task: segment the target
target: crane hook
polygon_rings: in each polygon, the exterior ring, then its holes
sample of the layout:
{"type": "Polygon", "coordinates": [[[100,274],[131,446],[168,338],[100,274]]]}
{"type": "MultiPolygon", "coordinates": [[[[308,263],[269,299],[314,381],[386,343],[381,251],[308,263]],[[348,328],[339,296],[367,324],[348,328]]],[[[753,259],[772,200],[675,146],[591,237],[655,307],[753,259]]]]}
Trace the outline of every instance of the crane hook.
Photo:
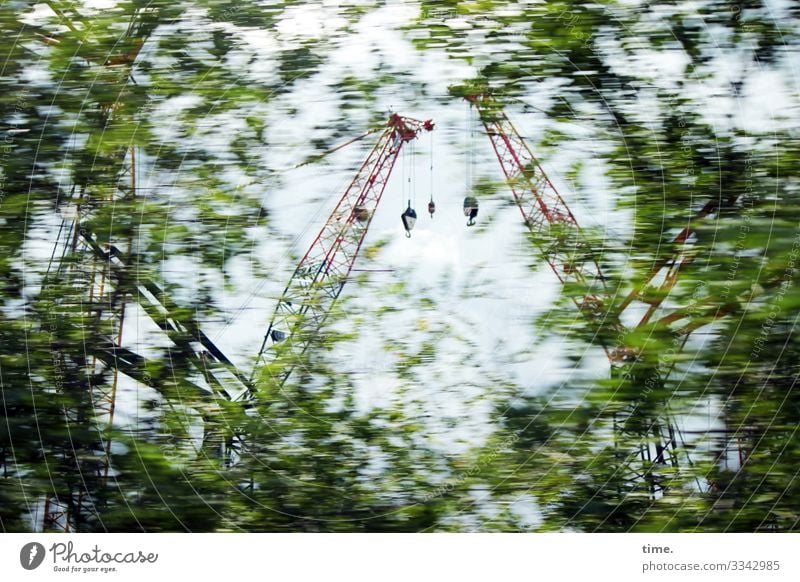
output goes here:
{"type": "Polygon", "coordinates": [[[404,227],[406,232],[406,237],[409,238],[411,237],[411,231],[413,228],[417,219],[417,215],[414,209],[411,208],[411,201],[409,200],[407,209],[402,213],[401,218],[404,227]]]}
{"type": "Polygon", "coordinates": [[[472,226],[476,223],[474,219],[478,216],[478,203],[477,198],[471,196],[467,196],[464,200],[463,207],[464,216],[468,217],[467,226],[472,226]]]}

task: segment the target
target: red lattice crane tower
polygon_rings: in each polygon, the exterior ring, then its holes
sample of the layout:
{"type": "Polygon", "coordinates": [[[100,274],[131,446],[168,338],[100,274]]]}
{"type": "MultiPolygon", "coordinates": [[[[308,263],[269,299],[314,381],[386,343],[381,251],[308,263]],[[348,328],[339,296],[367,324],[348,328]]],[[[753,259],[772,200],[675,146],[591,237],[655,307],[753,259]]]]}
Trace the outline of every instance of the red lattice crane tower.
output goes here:
{"type": "MultiPolygon", "coordinates": [[[[416,139],[421,131],[433,131],[434,125],[431,120],[422,121],[392,113],[383,129],[368,132],[352,140],[348,144],[380,131],[378,139],[294,271],[277,304],[258,353],[252,373],[245,389],[229,396],[249,409],[260,381],[281,387],[293,372],[301,357],[315,337],[347,281],[402,148],[407,143],[416,139]]],[[[226,464],[231,464],[241,455],[246,444],[246,434],[234,428],[226,437],[212,431],[206,434],[207,447],[213,448],[224,444],[222,454],[226,464]]]]}
{"type": "MultiPolygon", "coordinates": [[[[726,312],[725,308],[699,313],[684,309],[666,310],[663,305],[680,272],[693,259],[692,242],[694,231],[691,223],[675,236],[671,243],[675,253],[657,262],[642,283],[618,303],[610,293],[596,255],[569,208],[552,183],[527,145],[487,87],[476,85],[450,88],[453,94],[465,98],[476,108],[515,200],[541,254],[563,285],[568,295],[585,316],[596,339],[608,355],[613,370],[636,364],[643,354],[627,343],[626,335],[633,331],[669,328],[680,349],[691,332],[726,312]],[[635,307],[644,307],[644,314],[632,329],[622,324],[622,315],[635,307]]],[[[661,494],[668,488],[669,478],[678,472],[682,437],[665,401],[658,408],[641,406],[642,400],[614,413],[614,442],[634,443],[634,451],[624,454],[625,477],[644,482],[652,495],[661,494]]],[[[663,386],[669,371],[650,366],[647,379],[636,379],[649,386],[663,386]]],[[[720,203],[715,200],[706,204],[692,220],[696,220],[713,213],[720,203]]]]}
{"type": "Polygon", "coordinates": [[[258,354],[254,376],[262,363],[280,353],[282,357],[282,364],[272,377],[278,384],[282,384],[292,372],[295,363],[290,359],[303,353],[319,329],[340,293],[351,271],[402,147],[417,137],[420,132],[433,130],[434,125],[431,120],[422,121],[392,113],[379,138],[327,220],[296,268],[277,305],[258,354]],[[276,344],[278,349],[268,349],[276,344]]]}

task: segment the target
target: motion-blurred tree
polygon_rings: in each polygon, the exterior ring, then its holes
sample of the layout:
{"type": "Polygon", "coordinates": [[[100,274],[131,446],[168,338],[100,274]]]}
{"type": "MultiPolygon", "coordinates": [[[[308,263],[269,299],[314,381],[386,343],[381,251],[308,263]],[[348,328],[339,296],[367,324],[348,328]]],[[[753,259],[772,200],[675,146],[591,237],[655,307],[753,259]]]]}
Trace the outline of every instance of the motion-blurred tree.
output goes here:
{"type": "MultiPolygon", "coordinates": [[[[86,531],[279,530],[293,531],[544,530],[625,531],[784,531],[797,529],[798,426],[796,305],[798,296],[798,110],[751,119],[739,109],[764,87],[765,72],[781,78],[796,59],[799,9],[791,4],[775,19],[759,0],[649,3],[421,1],[419,17],[408,29],[418,49],[466,60],[510,106],[540,92],[556,95],[542,107],[557,129],[532,139],[546,150],[570,146],[562,124],[578,123],[591,129],[614,202],[634,218],[620,240],[605,241],[601,260],[613,292],[641,288],[652,265],[677,251],[668,241],[705,204],[714,208],[694,224],[693,256],[667,300],[707,327],[679,353],[674,330],[658,324],[625,338],[643,357],[628,370],[591,383],[575,380],[536,398],[520,392],[496,412],[494,433],[485,445],[462,455],[443,455],[427,445],[421,422],[400,405],[358,411],[350,378],[327,360],[340,338],[323,332],[286,386],[275,386],[268,368],[260,371],[257,399],[250,413],[231,403],[208,402],[194,390],[199,375],[186,334],[173,333],[171,348],[153,348],[144,364],[129,364],[144,394],[137,425],[103,424],[96,397],[118,383],[109,358],[127,359],[113,342],[121,330],[87,298],[86,278],[104,268],[117,309],[129,303],[145,280],[178,297],[162,317],[190,329],[197,318],[220,315],[215,292],[229,283],[231,260],[273,234],[262,204],[263,185],[273,183],[262,153],[274,142],[272,102],[323,69],[333,42],[374,6],[362,3],[339,7],[343,22],[301,41],[272,42],[277,21],[304,2],[135,1],[100,12],[68,2],[5,2],[0,7],[2,43],[0,81],[0,383],[3,411],[0,427],[0,529],[14,531],[41,528],[44,500],[60,500],[72,514],[71,526],[86,531]],[[615,412],[628,409],[661,410],[667,403],[686,431],[679,470],[665,469],[668,493],[655,499],[644,483],[627,480],[624,465],[640,438],[614,432],[615,412]],[[225,469],[195,429],[245,434],[245,447],[238,464],[225,469]],[[59,226],[91,233],[94,248],[63,245],[64,256],[48,256],[59,226]],[[643,383],[654,366],[671,370],[668,380],[645,393],[643,383]],[[134,155],[146,173],[130,175],[134,155]],[[189,271],[201,282],[193,290],[184,279],[189,271]],[[267,60],[272,74],[255,74],[267,60]],[[717,74],[726,62],[733,73],[717,74]]],[[[347,128],[346,117],[367,103],[374,114],[374,92],[392,76],[378,69],[372,79],[353,74],[334,81],[344,94],[336,128],[311,144],[318,154],[347,128]]],[[[569,355],[578,364],[596,329],[582,321],[566,298],[540,324],[541,335],[570,333],[569,355]]],[[[401,354],[393,372],[405,382],[420,381],[414,370],[438,348],[431,340],[401,354]]],[[[593,192],[595,178],[576,173],[576,193],[593,192]]]]}
{"type": "MultiPolygon", "coordinates": [[[[592,131],[618,206],[633,210],[633,228],[624,240],[605,242],[603,265],[618,298],[643,285],[653,264],[681,250],[668,242],[706,204],[707,217],[692,223],[692,262],[681,270],[679,282],[670,292],[666,305],[681,306],[696,324],[711,323],[682,353],[674,347],[683,340],[666,326],[651,325],[625,339],[639,354],[639,362],[593,385],[562,385],[543,398],[516,397],[497,414],[506,438],[515,438],[517,456],[501,456],[488,475],[499,499],[534,495],[546,529],[576,528],[590,531],[677,530],[749,531],[767,529],[790,530],[797,528],[798,507],[793,493],[797,462],[794,305],[799,293],[796,280],[798,111],[796,101],[792,110],[754,113],[775,122],[761,132],[742,109],[750,96],[766,90],[753,75],[767,71],[791,84],[790,63],[797,56],[798,10],[788,7],[778,19],[763,2],[655,3],[629,4],[578,2],[515,3],[424,2],[414,39],[421,50],[442,50],[473,63],[500,100],[514,108],[541,92],[553,96],[544,111],[558,123],[578,123],[592,131]],[[635,450],[636,438],[626,443],[614,429],[615,411],[668,407],[687,429],[679,454],[683,467],[670,475],[667,495],[655,499],[646,488],[627,479],[623,458],[635,450]],[[654,373],[647,366],[671,371],[669,378],[654,390],[644,380],[654,373]],[[728,76],[717,74],[725,59],[736,63],[728,76]],[[708,99],[731,111],[727,116],[709,107],[708,99]]],[[[567,300],[543,319],[542,334],[556,330],[592,340],[597,330],[581,321],[567,300]]],[[[530,138],[551,149],[565,146],[567,131],[530,138]]],[[[591,193],[593,178],[577,182],[591,193]]],[[[578,346],[573,359],[580,361],[584,348],[578,346]]],[[[506,527],[515,528],[520,522],[510,517],[506,527]]]]}

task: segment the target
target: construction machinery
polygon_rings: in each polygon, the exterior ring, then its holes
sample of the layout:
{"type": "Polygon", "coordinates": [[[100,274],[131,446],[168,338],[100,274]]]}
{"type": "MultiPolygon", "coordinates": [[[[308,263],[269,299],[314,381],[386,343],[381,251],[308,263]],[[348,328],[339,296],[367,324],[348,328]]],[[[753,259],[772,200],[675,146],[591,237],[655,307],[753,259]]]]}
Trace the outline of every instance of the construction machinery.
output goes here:
{"type": "MultiPolygon", "coordinates": [[[[595,339],[603,348],[609,359],[613,374],[630,379],[633,374],[640,391],[623,409],[613,411],[614,442],[619,443],[625,472],[624,479],[644,483],[651,496],[663,495],[682,462],[691,464],[682,435],[669,408],[669,402],[652,396],[661,392],[671,367],[647,361],[649,355],[629,343],[630,334],[638,332],[668,331],[677,353],[683,348],[691,332],[726,314],[727,307],[723,306],[700,313],[689,309],[665,309],[664,304],[680,273],[693,259],[694,225],[719,207],[720,200],[709,201],[673,239],[669,246],[675,253],[658,261],[643,280],[619,302],[611,292],[599,263],[598,249],[581,230],[575,217],[487,85],[479,82],[451,87],[451,94],[468,100],[477,111],[514,199],[541,257],[546,261],[588,323],[595,339]],[[629,327],[622,323],[627,313],[642,314],[635,326],[629,327]]],[[[707,485],[698,479],[700,489],[707,485]]]]}

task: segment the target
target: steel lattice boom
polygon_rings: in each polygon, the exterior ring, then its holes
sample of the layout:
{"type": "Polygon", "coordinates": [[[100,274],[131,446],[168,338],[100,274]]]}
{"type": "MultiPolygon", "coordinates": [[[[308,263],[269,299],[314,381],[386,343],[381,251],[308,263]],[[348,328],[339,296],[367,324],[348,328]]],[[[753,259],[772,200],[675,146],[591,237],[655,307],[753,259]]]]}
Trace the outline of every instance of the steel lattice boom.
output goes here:
{"type": "MultiPolygon", "coordinates": [[[[577,221],[500,105],[487,90],[472,92],[454,87],[453,92],[462,95],[476,107],[523,219],[542,255],[566,289],[568,294],[587,318],[597,339],[607,354],[614,370],[618,370],[636,361],[641,354],[626,344],[625,336],[630,330],[620,322],[622,309],[615,308],[605,284],[606,280],[593,254],[591,245],[582,234],[577,221]]],[[[623,463],[632,480],[644,482],[652,494],[663,493],[669,485],[660,468],[667,468],[667,476],[677,470],[680,434],[666,405],[659,410],[639,410],[639,403],[635,403],[614,415],[613,429],[615,442],[623,446],[623,463]],[[624,452],[624,443],[633,443],[633,452],[624,452]]],[[[681,264],[688,260],[684,251],[677,256],[663,261],[646,281],[650,282],[663,271],[667,271],[662,286],[667,290],[673,285],[681,264]]],[[[636,378],[637,382],[663,385],[666,377],[656,368],[646,380],[636,378]]],[[[641,298],[641,292],[633,291],[623,304],[623,310],[641,298]]],[[[639,323],[644,326],[663,300],[649,304],[648,315],[639,323]]],[[[686,231],[675,238],[677,243],[684,243],[690,234],[686,231]]],[[[665,323],[682,319],[675,315],[664,318],[665,323]]],[[[694,328],[688,327],[683,330],[684,336],[694,328]]]]}
{"type": "MultiPolygon", "coordinates": [[[[72,217],[65,216],[53,256],[62,258],[55,272],[48,271],[44,286],[63,285],[58,291],[53,291],[52,327],[58,326],[66,335],[85,336],[84,354],[75,354],[61,343],[52,345],[58,378],[66,360],[83,367],[82,375],[63,379],[80,386],[88,406],[66,406],[63,412],[67,421],[82,425],[90,423],[97,436],[97,442],[87,446],[87,450],[76,450],[74,445],[67,446],[60,462],[67,467],[78,467],[83,479],[96,481],[102,489],[113,472],[110,460],[112,431],[120,373],[157,390],[163,395],[200,403],[202,417],[206,419],[205,408],[219,400],[222,387],[219,377],[227,384],[247,380],[213,344],[193,320],[180,322],[174,315],[177,308],[154,282],[137,276],[134,282],[125,263],[132,235],[120,241],[100,241],[83,225],[92,212],[83,204],[88,199],[98,206],[133,200],[137,191],[136,148],[132,145],[108,156],[118,167],[116,188],[109,194],[98,197],[89,183],[75,183],[68,198],[74,203],[65,205],[75,213],[72,217]],[[175,355],[186,356],[208,385],[207,389],[187,380],[176,385],[173,378],[152,376],[156,367],[145,358],[122,346],[126,302],[134,299],[176,345],[175,355]]],[[[44,499],[43,529],[74,530],[97,512],[95,501],[84,484],[65,488],[55,487],[44,499]]],[[[129,26],[118,42],[119,47],[131,45],[119,54],[95,55],[88,51],[81,53],[91,67],[115,71],[120,80],[129,79],[134,63],[156,21],[150,18],[155,12],[149,8],[135,8],[129,26]]],[[[112,94],[112,101],[98,101],[101,133],[110,121],[133,123],[112,94]]],[[[73,32],[90,24],[74,10],[58,13],[60,23],[73,32]]],[[[61,34],[35,33],[47,45],[58,46],[62,41],[61,34]]],[[[95,158],[85,164],[95,166],[95,158]]]]}
{"type": "Polygon", "coordinates": [[[545,173],[525,142],[504,112],[489,94],[475,94],[465,96],[477,109],[493,148],[524,221],[542,252],[543,256],[562,284],[575,287],[571,297],[578,307],[594,316],[604,317],[604,329],[611,330],[620,335],[624,330],[618,319],[606,313],[605,307],[610,301],[601,269],[594,257],[592,248],[581,234],[580,228],[573,214],[545,173]]]}
{"type": "MultiPolygon", "coordinates": [[[[276,350],[267,348],[280,343],[280,351],[289,356],[299,356],[303,353],[318,330],[341,292],[356,259],[398,156],[404,144],[415,139],[421,131],[431,131],[434,125],[431,120],[423,121],[392,114],[379,138],[322,228],[296,268],[279,301],[259,352],[254,375],[268,356],[273,358],[276,350]]],[[[288,356],[274,376],[279,385],[286,381],[294,366],[288,356]]]]}

